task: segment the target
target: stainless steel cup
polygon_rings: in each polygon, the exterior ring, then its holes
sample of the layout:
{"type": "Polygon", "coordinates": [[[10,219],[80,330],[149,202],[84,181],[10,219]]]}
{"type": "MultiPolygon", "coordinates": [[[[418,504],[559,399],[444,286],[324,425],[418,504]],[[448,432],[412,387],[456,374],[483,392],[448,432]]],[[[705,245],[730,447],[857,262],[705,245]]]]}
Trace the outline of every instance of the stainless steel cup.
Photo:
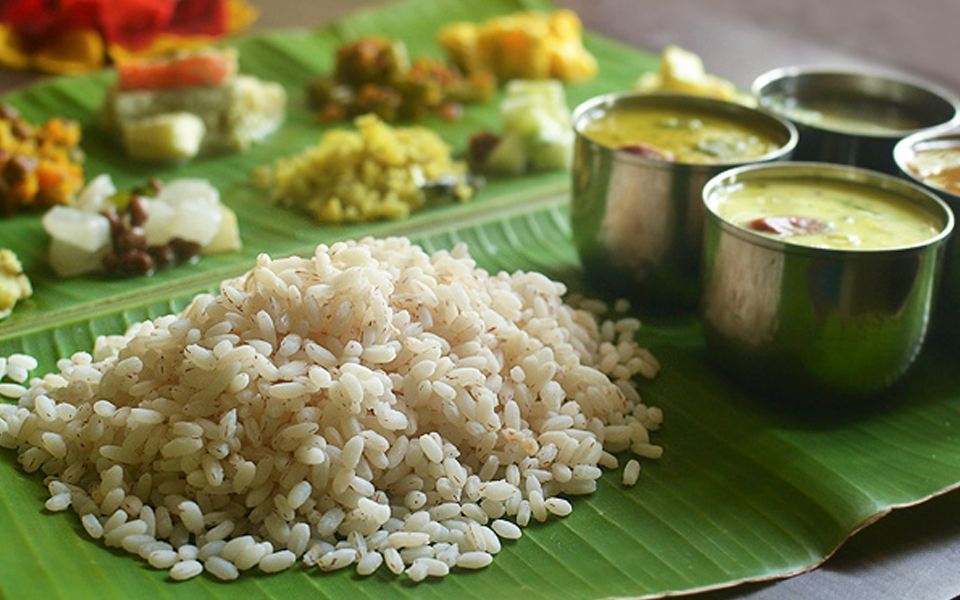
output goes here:
{"type": "MultiPolygon", "coordinates": [[[[954,235],[947,244],[940,287],[936,300],[934,318],[934,338],[953,345],[960,345],[960,236],[954,235]]],[[[960,214],[960,195],[942,189],[927,182],[910,168],[910,164],[916,151],[944,145],[960,146],[960,127],[951,129],[940,129],[918,132],[903,139],[894,148],[893,156],[901,174],[915,182],[922,187],[938,195],[956,214],[960,214]]]]}
{"type": "Polygon", "coordinates": [[[699,270],[704,216],[701,195],[704,184],[713,176],[731,167],[749,163],[779,160],[789,157],[796,143],[798,133],[790,123],[767,112],[724,101],[678,94],[613,94],[596,97],[583,103],[573,113],[573,123],[576,134],[572,196],[572,227],[575,241],[586,275],[592,282],[645,304],[695,308],[699,297],[699,270]],[[776,151],[755,160],[732,163],[695,164],[665,161],[629,153],[599,143],[584,135],[585,125],[612,108],[651,106],[683,109],[724,116],[765,130],[783,143],[776,151]]]}
{"type": "Polygon", "coordinates": [[[862,169],[819,163],[785,163],[733,169],[714,178],[703,189],[708,222],[705,229],[703,323],[709,356],[742,381],[767,393],[773,400],[792,399],[812,400],[861,397],[886,389],[904,375],[919,352],[925,339],[943,247],[953,228],[954,218],[948,207],[934,195],[901,179],[862,169]],[[845,182],[888,191],[929,211],[940,225],[939,232],[921,244],[878,250],[839,250],[807,247],[765,236],[722,219],[714,210],[719,191],[742,183],[795,178],[845,182]]]}
{"type": "Polygon", "coordinates": [[[892,157],[893,148],[900,139],[915,132],[930,128],[960,123],[960,103],[954,95],[930,83],[882,73],[836,71],[818,67],[793,66],[767,71],[754,81],[751,89],[760,106],[791,120],[797,126],[800,136],[794,157],[797,161],[820,161],[852,165],[892,174],[899,173],[892,157]],[[834,120],[821,120],[816,117],[824,112],[810,108],[831,103],[839,111],[865,115],[857,117],[875,119],[877,124],[890,123],[890,127],[867,130],[851,121],[848,125],[834,120]],[[893,126],[894,120],[909,121],[914,126],[893,126]]]}

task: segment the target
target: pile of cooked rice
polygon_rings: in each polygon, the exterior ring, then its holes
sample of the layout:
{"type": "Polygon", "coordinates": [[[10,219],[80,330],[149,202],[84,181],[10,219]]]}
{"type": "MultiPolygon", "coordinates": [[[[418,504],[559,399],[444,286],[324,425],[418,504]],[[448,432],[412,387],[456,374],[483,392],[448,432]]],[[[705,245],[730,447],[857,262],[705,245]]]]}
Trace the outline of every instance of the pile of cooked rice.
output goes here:
{"type": "Polygon", "coordinates": [[[426,203],[425,188],[436,187],[446,190],[457,201],[468,201],[474,192],[467,180],[467,164],[451,159],[451,149],[435,132],[423,127],[392,128],[373,113],[356,118],[356,131],[337,129],[326,132],[318,145],[296,155],[278,160],[270,167],[259,169],[254,175],[254,184],[271,189],[271,200],[282,205],[306,209],[321,223],[345,223],[402,219],[426,203]]]}
{"type": "MultiPolygon", "coordinates": [[[[464,245],[429,255],[403,237],[320,245],[313,257],[272,260],[263,254],[249,273],[222,284],[219,295],[198,295],[183,312],[134,325],[124,336],[99,337],[92,355],[81,352],[59,362],[57,371],[23,385],[3,382],[0,394],[19,398],[18,405],[0,403],[0,446],[17,450],[24,470],[46,472],[50,511],[75,510],[90,536],[137,555],[178,581],[206,572],[228,581],[247,568],[276,573],[300,561],[327,571],[352,566],[363,576],[384,568],[416,580],[489,565],[504,540],[518,539],[527,523],[570,514],[573,505],[563,497],[594,492],[602,467],[617,468],[615,453],[629,449],[647,459],[661,455],[648,434],[660,426],[661,410],[643,405],[630,378],[655,376],[659,364],[633,340],[641,323],[631,317],[599,323],[595,314],[563,303],[564,286],[536,273],[490,274],[476,268],[464,245]]],[[[19,354],[3,365],[9,377],[23,383],[36,362],[19,354]]],[[[624,484],[633,485],[639,475],[639,463],[631,458],[623,472],[624,484]]]]}

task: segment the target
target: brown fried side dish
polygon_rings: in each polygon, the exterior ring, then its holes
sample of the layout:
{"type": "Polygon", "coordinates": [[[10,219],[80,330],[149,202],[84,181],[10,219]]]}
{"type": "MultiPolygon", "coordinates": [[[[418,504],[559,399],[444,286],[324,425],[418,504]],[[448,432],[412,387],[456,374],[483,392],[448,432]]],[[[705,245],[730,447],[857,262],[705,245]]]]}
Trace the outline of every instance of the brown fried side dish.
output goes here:
{"type": "Polygon", "coordinates": [[[490,71],[479,71],[465,77],[456,69],[432,57],[419,57],[411,63],[404,43],[380,37],[367,37],[340,47],[336,54],[336,64],[332,74],[314,77],[309,84],[309,95],[321,121],[341,120],[369,113],[375,114],[385,121],[416,120],[434,113],[448,120],[459,120],[463,104],[487,102],[496,93],[496,80],[490,71]]]}

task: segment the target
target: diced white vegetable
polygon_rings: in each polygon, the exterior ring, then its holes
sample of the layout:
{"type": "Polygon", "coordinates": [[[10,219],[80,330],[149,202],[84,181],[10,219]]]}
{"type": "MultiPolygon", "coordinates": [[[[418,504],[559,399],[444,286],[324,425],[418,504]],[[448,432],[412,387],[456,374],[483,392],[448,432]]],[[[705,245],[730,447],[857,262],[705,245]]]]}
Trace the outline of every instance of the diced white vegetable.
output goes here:
{"type": "Polygon", "coordinates": [[[519,174],[528,170],[543,171],[568,167],[572,159],[574,136],[562,85],[556,81],[515,80],[508,83],[505,97],[500,106],[504,134],[498,144],[489,155],[484,169],[491,173],[504,174],[519,174]]]}
{"type": "Polygon", "coordinates": [[[144,230],[147,242],[151,246],[165,244],[171,240],[177,233],[170,228],[171,221],[176,213],[176,209],[168,203],[152,199],[147,199],[147,211],[148,217],[144,226],[144,230]]]}
{"type": "Polygon", "coordinates": [[[209,206],[215,206],[219,204],[219,192],[208,181],[200,179],[185,179],[173,180],[162,187],[156,198],[175,207],[185,204],[201,204],[209,206]]]}
{"type": "Polygon", "coordinates": [[[529,161],[531,169],[535,171],[548,171],[568,168],[572,161],[572,154],[571,149],[574,143],[574,135],[572,131],[561,132],[553,139],[544,137],[529,150],[529,161]]]}
{"type": "Polygon", "coordinates": [[[113,183],[111,177],[107,174],[101,174],[90,181],[81,191],[78,195],[75,206],[79,210],[86,212],[99,213],[102,209],[107,198],[116,193],[116,188],[113,183]]]}
{"type": "Polygon", "coordinates": [[[236,214],[229,208],[221,204],[219,208],[222,218],[220,227],[213,239],[205,246],[201,249],[203,254],[210,254],[229,251],[235,251],[241,248],[241,242],[236,214]]]}
{"type": "Polygon", "coordinates": [[[544,79],[540,80],[528,79],[513,79],[508,82],[506,86],[507,95],[514,95],[529,94],[542,96],[547,101],[561,104],[565,104],[565,95],[563,86],[560,81],[552,79],[544,79]]]}
{"type": "Polygon", "coordinates": [[[49,247],[49,259],[51,266],[60,277],[71,277],[101,269],[102,259],[110,247],[106,246],[92,252],[56,238],[53,238],[49,247]]]}
{"type": "Polygon", "coordinates": [[[538,105],[544,109],[555,119],[568,122],[570,117],[566,102],[564,88],[558,80],[513,80],[507,83],[505,99],[525,99],[538,105]]]}
{"type": "Polygon", "coordinates": [[[130,121],[122,123],[121,130],[125,147],[129,156],[135,159],[153,161],[167,161],[193,157],[197,155],[206,132],[206,127],[202,119],[192,113],[180,112],[162,114],[130,121]]]}
{"type": "Polygon", "coordinates": [[[110,245],[110,224],[106,217],[100,214],[81,211],[70,207],[60,206],[54,206],[43,216],[42,223],[45,229],[51,237],[67,242],[83,250],[92,253],[110,245]]]}
{"type": "MultiPolygon", "coordinates": [[[[205,254],[238,250],[241,246],[237,217],[233,211],[220,203],[218,190],[203,179],[178,179],[162,187],[156,198],[145,198],[147,218],[143,226],[147,244],[151,246],[165,245],[175,237],[198,243],[205,254]]],[[[98,212],[110,203],[106,200],[117,191],[109,176],[103,175],[93,179],[81,193],[85,210],[61,206],[54,207],[43,216],[42,224],[52,239],[49,251],[49,259],[52,267],[61,277],[70,277],[101,269],[103,258],[111,246],[111,222],[98,212]]]]}
{"type": "Polygon", "coordinates": [[[168,227],[173,236],[198,243],[202,247],[206,246],[213,240],[220,228],[223,218],[218,205],[209,205],[198,202],[193,203],[185,202],[176,207],[176,212],[170,221],[168,227]]]}
{"type": "Polygon", "coordinates": [[[522,136],[535,135],[544,127],[555,126],[556,118],[542,105],[538,97],[524,96],[522,97],[506,97],[501,104],[501,114],[504,131],[516,133],[522,136]]]}

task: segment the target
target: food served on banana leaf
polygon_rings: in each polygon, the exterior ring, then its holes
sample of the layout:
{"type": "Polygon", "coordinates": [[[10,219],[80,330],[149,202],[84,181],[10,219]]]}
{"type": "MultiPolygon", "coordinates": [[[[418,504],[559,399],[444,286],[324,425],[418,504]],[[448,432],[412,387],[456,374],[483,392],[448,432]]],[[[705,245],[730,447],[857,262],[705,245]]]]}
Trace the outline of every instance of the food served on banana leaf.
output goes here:
{"type": "Polygon", "coordinates": [[[8,316],[19,301],[29,297],[32,293],[32,287],[15,253],[7,249],[0,249],[0,319],[8,316]]]}
{"type": "Polygon", "coordinates": [[[434,132],[424,127],[392,127],[372,113],[355,119],[356,131],[341,129],[326,131],[317,146],[296,155],[278,160],[274,165],[258,169],[253,176],[255,185],[271,189],[271,200],[282,205],[306,209],[321,223],[357,222],[402,219],[438,195],[464,203],[472,197],[479,182],[467,174],[466,164],[452,159],[450,147],[434,132]]]}
{"type": "Polygon", "coordinates": [[[84,177],[81,165],[83,155],[78,145],[81,138],[81,128],[77,122],[54,117],[41,125],[31,125],[11,105],[1,104],[0,109],[0,215],[11,216],[21,208],[45,208],[59,204],[68,204],[83,185],[84,177]]]}
{"type": "Polygon", "coordinates": [[[565,301],[566,286],[537,272],[491,273],[479,268],[464,244],[429,254],[405,238],[367,239],[318,246],[304,258],[260,256],[247,274],[222,282],[217,294],[200,294],[181,312],[133,324],[125,334],[98,337],[91,349],[57,361],[55,370],[29,377],[40,361],[24,353],[5,357],[11,382],[0,387],[0,395],[18,399],[16,404],[0,402],[0,448],[15,451],[23,471],[47,475],[47,512],[75,510],[88,537],[138,557],[178,582],[206,573],[222,582],[294,568],[299,576],[350,568],[356,576],[405,577],[405,583],[486,568],[506,543],[522,539],[524,527],[565,517],[574,511],[573,496],[618,492],[599,480],[604,470],[621,470],[625,487],[637,484],[641,460],[661,458],[663,447],[652,442],[663,421],[663,410],[643,402],[637,380],[657,376],[660,362],[635,340],[641,321],[624,315],[600,316],[565,301]]]}
{"type": "Polygon", "coordinates": [[[554,80],[513,80],[507,84],[505,96],[499,107],[504,130],[501,135],[485,132],[472,136],[467,158],[472,170],[489,174],[520,175],[529,172],[558,170],[568,168],[573,156],[574,134],[562,84],[554,80]]]}
{"type": "Polygon", "coordinates": [[[756,104],[752,96],[739,92],[733,83],[706,72],[701,57],[694,53],[674,45],[669,45],[663,50],[658,71],[643,74],[633,87],[634,91],[645,92],[672,92],[717,98],[752,106],[756,104]]]}
{"type": "Polygon", "coordinates": [[[438,41],[455,63],[466,73],[474,73],[483,70],[493,71],[499,79],[538,79],[553,78],[565,81],[581,81],[593,78],[598,68],[596,60],[584,47],[582,41],[582,24],[576,13],[568,9],[560,9],[550,13],[531,11],[520,11],[510,15],[493,18],[479,24],[467,22],[455,22],[441,28],[437,36],[438,41]]]}
{"type": "Polygon", "coordinates": [[[43,226],[52,239],[49,250],[49,259],[52,267],[62,278],[102,270],[114,277],[128,277],[152,274],[156,270],[195,260],[199,255],[238,250],[241,245],[235,213],[220,202],[219,192],[206,181],[198,179],[177,179],[165,185],[155,179],[129,191],[117,191],[109,175],[101,175],[90,182],[78,196],[76,207],[53,207],[43,218],[43,226]]]}
{"type": "Polygon", "coordinates": [[[488,71],[480,70],[465,76],[457,69],[431,57],[419,57],[411,63],[404,43],[381,37],[366,37],[337,48],[335,68],[333,74],[311,78],[309,85],[309,95],[321,121],[341,120],[372,112],[388,123],[402,119],[415,120],[430,114],[437,114],[449,120],[457,120],[462,112],[462,104],[488,102],[496,93],[496,78],[488,71]]]}
{"type": "Polygon", "coordinates": [[[117,66],[118,80],[108,91],[101,114],[103,127],[118,134],[128,155],[134,159],[150,161],[172,161],[188,159],[203,153],[242,151],[269,135],[279,127],[285,117],[286,93],[280,85],[237,73],[237,53],[233,50],[206,49],[198,51],[181,52],[159,59],[139,59],[119,62],[117,66]]]}

